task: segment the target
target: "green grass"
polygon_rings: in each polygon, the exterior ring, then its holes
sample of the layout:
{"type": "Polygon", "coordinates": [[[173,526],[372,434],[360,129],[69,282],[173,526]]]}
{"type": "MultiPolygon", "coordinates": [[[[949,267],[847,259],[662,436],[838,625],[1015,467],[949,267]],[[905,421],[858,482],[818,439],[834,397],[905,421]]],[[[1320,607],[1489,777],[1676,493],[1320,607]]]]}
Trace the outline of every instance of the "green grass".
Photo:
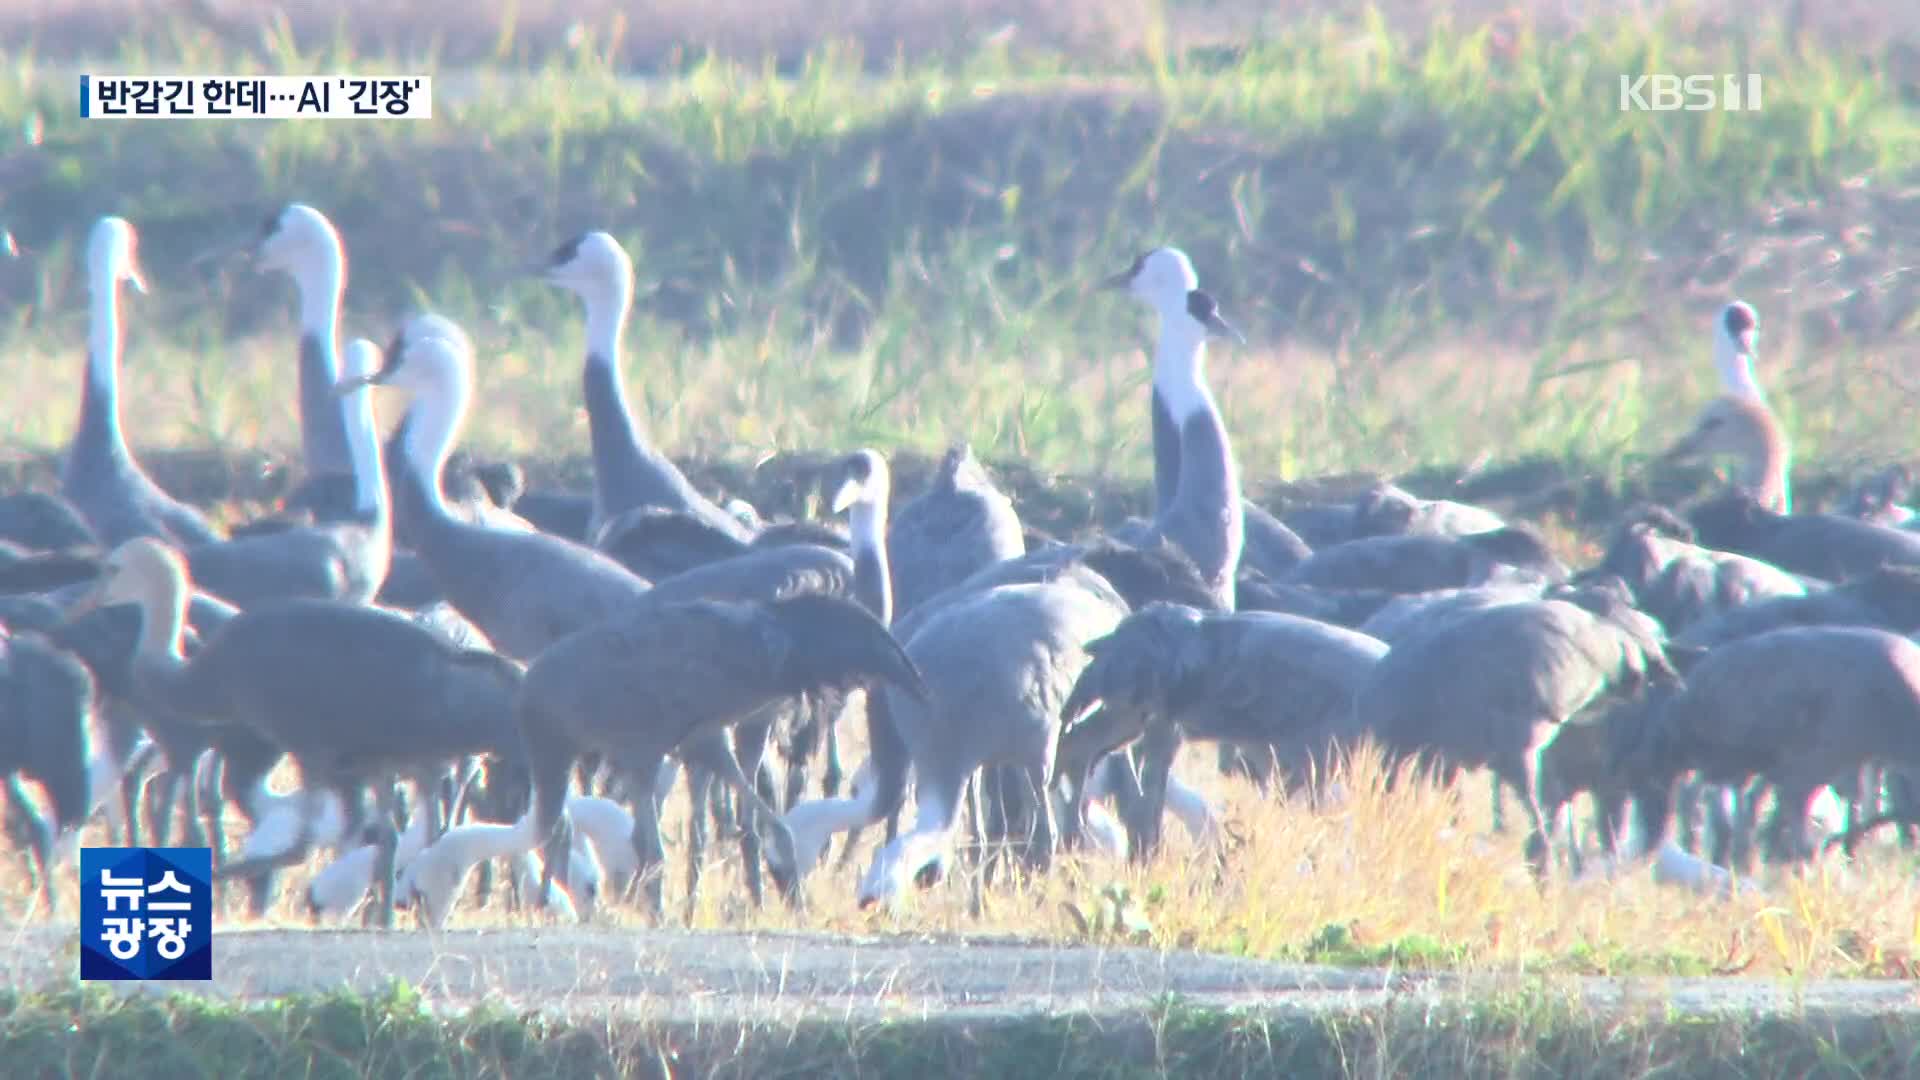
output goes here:
{"type": "Polygon", "coordinates": [[[984,1018],[925,1016],[894,1020],[816,1019],[752,1023],[673,1023],[627,1014],[586,1023],[490,1008],[466,1012],[434,1011],[405,984],[378,995],[293,996],[270,1003],[239,1006],[185,995],[118,997],[98,986],[33,994],[0,993],[0,1050],[11,1076],[123,1075],[242,1078],[601,1076],[965,1075],[1079,1077],[1222,1075],[1548,1075],[1571,1077],[1667,1074],[1805,1077],[1900,1075],[1916,1066],[1917,1031],[1910,1019],[1839,1020],[1819,1016],[1691,1018],[1661,1016],[1657,1008],[1609,1016],[1589,1011],[1544,985],[1466,1003],[1444,998],[1373,1009],[1219,1009],[1166,999],[1122,1020],[1078,1014],[984,1018]]]}
{"type": "MultiPolygon", "coordinates": [[[[1356,942],[1351,926],[1332,922],[1298,949],[1284,950],[1283,959],[1352,968],[1389,968],[1420,971],[1457,971],[1471,968],[1473,947],[1465,942],[1447,942],[1425,934],[1409,934],[1377,945],[1356,942]]],[[[1527,967],[1534,973],[1636,977],[1705,977],[1724,973],[1708,958],[1678,949],[1640,953],[1614,944],[1578,942],[1558,955],[1542,955],[1527,967]]]]}
{"type": "MultiPolygon", "coordinates": [[[[988,458],[1102,481],[1145,474],[1143,318],[1089,286],[1151,243],[1179,243],[1254,346],[1217,351],[1212,370],[1246,471],[1256,484],[1352,470],[1432,473],[1437,486],[1496,463],[1539,459],[1614,488],[1636,482],[1635,462],[1709,394],[1707,320],[1730,294],[1758,302],[1766,329],[1763,363],[1804,469],[1844,471],[1904,448],[1913,410],[1881,375],[1920,319],[1909,262],[1920,114],[1870,46],[1793,38],[1761,24],[1735,35],[1694,33],[1683,19],[1594,21],[1571,33],[1503,37],[1441,23],[1398,33],[1377,17],[1298,22],[1231,49],[1183,50],[1149,24],[1138,49],[1098,58],[998,46],[889,64],[846,46],[818,46],[800,64],[742,63],[709,53],[642,81],[616,71],[617,34],[589,32],[567,56],[522,71],[509,33],[492,68],[445,74],[432,123],[79,122],[69,77],[51,78],[26,58],[0,84],[0,116],[37,117],[41,138],[0,155],[0,218],[24,252],[1,269],[0,374],[17,392],[11,449],[40,455],[67,437],[85,304],[74,257],[93,216],[118,211],[137,223],[155,295],[134,304],[129,376],[154,405],[129,422],[148,445],[288,448],[293,442],[288,288],[229,257],[282,202],[312,201],[341,225],[351,256],[348,332],[383,339],[400,311],[429,304],[467,323],[483,346],[483,411],[470,436],[491,451],[551,457],[585,447],[577,406],[578,313],[572,300],[519,271],[579,228],[608,228],[635,254],[641,284],[628,373],[653,436],[679,455],[746,465],[782,451],[864,445],[925,453],[965,436],[988,458]],[[1762,113],[1620,113],[1616,76],[1650,70],[1759,70],[1768,82],[1762,113]]],[[[244,53],[181,24],[95,70],[435,71],[433,56],[361,58],[345,42],[297,45],[284,30],[244,53]]]]}

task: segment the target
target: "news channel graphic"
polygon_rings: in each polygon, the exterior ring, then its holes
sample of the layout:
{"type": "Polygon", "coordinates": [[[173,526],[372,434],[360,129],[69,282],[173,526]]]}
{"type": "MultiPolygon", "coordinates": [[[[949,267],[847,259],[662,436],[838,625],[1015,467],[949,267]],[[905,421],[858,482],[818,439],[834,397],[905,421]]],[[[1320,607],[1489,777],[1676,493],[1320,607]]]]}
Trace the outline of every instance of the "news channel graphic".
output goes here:
{"type": "Polygon", "coordinates": [[[430,76],[379,77],[323,76],[144,76],[81,74],[80,79],[80,117],[85,118],[177,118],[330,119],[432,119],[430,76]]]}
{"type": "Polygon", "coordinates": [[[86,848],[81,849],[80,978],[85,981],[211,980],[212,859],[210,847],[146,848],[86,848]]]}

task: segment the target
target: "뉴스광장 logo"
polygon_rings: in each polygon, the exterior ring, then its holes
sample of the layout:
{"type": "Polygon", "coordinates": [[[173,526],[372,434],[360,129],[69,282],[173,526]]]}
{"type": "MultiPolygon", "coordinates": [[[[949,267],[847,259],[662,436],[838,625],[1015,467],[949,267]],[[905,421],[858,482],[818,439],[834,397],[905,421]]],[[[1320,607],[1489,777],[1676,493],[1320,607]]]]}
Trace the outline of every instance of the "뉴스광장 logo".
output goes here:
{"type": "Polygon", "coordinates": [[[184,848],[82,848],[80,855],[81,980],[211,980],[212,869],[210,847],[184,848]]]}

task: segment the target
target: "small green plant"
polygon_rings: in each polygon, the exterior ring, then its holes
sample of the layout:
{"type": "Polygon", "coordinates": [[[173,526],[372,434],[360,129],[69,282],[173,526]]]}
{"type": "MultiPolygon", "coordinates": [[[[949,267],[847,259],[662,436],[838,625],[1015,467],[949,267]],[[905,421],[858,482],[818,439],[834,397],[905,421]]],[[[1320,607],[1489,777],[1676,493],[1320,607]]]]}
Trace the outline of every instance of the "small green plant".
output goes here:
{"type": "Polygon", "coordinates": [[[1062,906],[1080,936],[1088,940],[1103,941],[1122,939],[1149,940],[1154,932],[1153,925],[1127,886],[1117,883],[1108,883],[1102,887],[1090,902],[1066,901],[1062,906]]]}

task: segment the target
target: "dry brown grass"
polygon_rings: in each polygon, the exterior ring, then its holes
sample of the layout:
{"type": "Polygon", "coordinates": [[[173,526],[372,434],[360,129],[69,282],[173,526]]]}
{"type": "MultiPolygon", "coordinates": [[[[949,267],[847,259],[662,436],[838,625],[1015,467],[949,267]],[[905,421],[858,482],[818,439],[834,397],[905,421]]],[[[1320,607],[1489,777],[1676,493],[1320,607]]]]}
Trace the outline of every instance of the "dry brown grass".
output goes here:
{"type": "MultiPolygon", "coordinates": [[[[1212,754],[1195,747],[1177,770],[1221,805],[1229,842],[1223,867],[1177,827],[1169,827],[1165,852],[1142,868],[1090,854],[1074,854],[1045,876],[1002,875],[985,890],[981,917],[971,915],[968,869],[909,899],[903,915],[857,910],[853,884],[870,859],[880,831],[870,829],[849,869],[824,865],[808,880],[803,912],[776,905],[753,911],[744,901],[736,845],[720,842],[710,852],[692,927],[1006,935],[1056,940],[1139,940],[1162,947],[1470,971],[1920,977],[1920,883],[1909,858],[1889,850],[1870,850],[1851,866],[1828,862],[1799,872],[1769,871],[1758,889],[1719,898],[1656,882],[1645,864],[1572,883],[1563,870],[1545,889],[1535,888],[1523,859],[1519,833],[1490,831],[1486,774],[1469,774],[1451,789],[1414,781],[1389,794],[1377,755],[1363,751],[1337,779],[1349,792],[1343,804],[1323,812],[1262,797],[1242,781],[1222,778],[1211,766],[1212,754]],[[1122,886],[1151,925],[1150,934],[1087,933],[1067,908],[1091,909],[1109,885],[1122,886]]],[[[667,891],[670,917],[678,920],[684,896],[684,797],[669,802],[667,891]]],[[[268,925],[303,926],[298,898],[321,859],[286,875],[268,925]]],[[[40,922],[19,860],[0,868],[9,921],[40,922]]],[[[495,905],[476,911],[468,898],[450,921],[455,928],[506,925],[527,919],[495,905]]],[[[237,896],[228,896],[221,925],[250,926],[237,896]]],[[[603,914],[615,925],[645,925],[633,908],[616,906],[603,914]]],[[[71,872],[59,888],[64,920],[78,907],[71,872]]],[[[240,821],[230,814],[231,836],[241,835],[240,821]]]]}

